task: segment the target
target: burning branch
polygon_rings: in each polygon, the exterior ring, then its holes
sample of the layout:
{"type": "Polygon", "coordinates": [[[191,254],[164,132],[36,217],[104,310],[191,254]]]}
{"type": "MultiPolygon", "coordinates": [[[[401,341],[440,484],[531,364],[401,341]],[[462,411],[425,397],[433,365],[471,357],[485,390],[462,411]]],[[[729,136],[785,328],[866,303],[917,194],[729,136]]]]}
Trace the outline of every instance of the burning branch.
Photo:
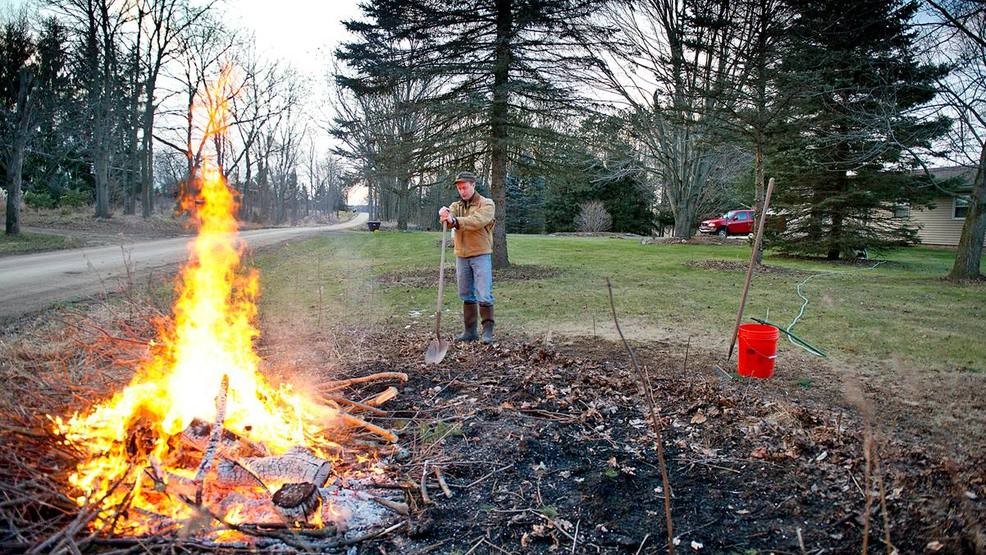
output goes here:
{"type": "Polygon", "coordinates": [[[195,501],[196,505],[201,505],[205,474],[211,465],[221,437],[225,419],[226,405],[229,380],[228,375],[224,374],[222,377],[219,393],[216,398],[216,419],[211,432],[207,446],[202,459],[195,476],[195,482],[197,486],[195,497],[195,501]]]}

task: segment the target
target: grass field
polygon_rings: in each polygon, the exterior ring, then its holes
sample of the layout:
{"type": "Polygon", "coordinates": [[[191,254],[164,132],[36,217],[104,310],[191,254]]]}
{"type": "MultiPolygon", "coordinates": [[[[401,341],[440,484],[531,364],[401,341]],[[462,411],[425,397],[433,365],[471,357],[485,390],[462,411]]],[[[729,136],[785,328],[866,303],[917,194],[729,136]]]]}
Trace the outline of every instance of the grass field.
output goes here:
{"type": "MultiPolygon", "coordinates": [[[[631,339],[686,341],[725,351],[733,325],[749,253],[748,245],[643,244],[625,239],[539,236],[510,236],[510,259],[514,265],[548,267],[554,275],[541,279],[510,279],[510,272],[494,281],[498,329],[510,333],[574,335],[613,335],[605,279],[610,277],[624,330],[631,339]]],[[[796,317],[803,303],[795,291],[800,282],[810,302],[794,331],[842,362],[867,366],[887,360],[918,369],[986,372],[986,285],[943,282],[955,253],[926,247],[892,251],[870,263],[858,266],[766,256],[765,263],[772,271],[755,275],[746,313],[786,326],[796,317]]],[[[261,271],[263,318],[295,317],[302,313],[323,321],[375,322],[427,330],[433,323],[436,289],[423,278],[438,274],[438,233],[352,232],[314,239],[256,255],[252,261],[261,271]],[[402,274],[418,279],[396,281],[402,274]]],[[[445,331],[451,333],[461,322],[454,282],[446,287],[445,331]]],[[[453,275],[450,250],[448,276],[453,275]]]]}

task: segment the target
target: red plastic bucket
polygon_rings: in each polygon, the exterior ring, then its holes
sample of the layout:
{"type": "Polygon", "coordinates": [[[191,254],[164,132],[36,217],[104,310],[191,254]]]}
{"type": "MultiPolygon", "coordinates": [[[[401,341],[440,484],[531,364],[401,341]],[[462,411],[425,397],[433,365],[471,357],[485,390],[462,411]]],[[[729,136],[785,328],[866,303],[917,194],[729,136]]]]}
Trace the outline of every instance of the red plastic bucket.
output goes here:
{"type": "Polygon", "coordinates": [[[738,342],[739,350],[737,371],[740,376],[765,379],[771,377],[774,370],[779,330],[773,326],[761,324],[740,324],[738,334],[738,342]]]}

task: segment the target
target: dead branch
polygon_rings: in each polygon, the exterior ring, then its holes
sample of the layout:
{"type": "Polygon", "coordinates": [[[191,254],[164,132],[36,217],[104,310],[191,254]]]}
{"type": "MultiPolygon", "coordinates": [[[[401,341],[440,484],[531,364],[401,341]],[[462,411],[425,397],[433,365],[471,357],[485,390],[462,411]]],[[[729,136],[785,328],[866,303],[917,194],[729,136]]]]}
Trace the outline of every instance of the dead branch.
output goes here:
{"type": "Polygon", "coordinates": [[[391,443],[397,442],[398,438],[395,434],[385,429],[370,423],[344,412],[340,412],[339,415],[346,424],[353,427],[360,427],[369,431],[391,443]]]}
{"type": "Polygon", "coordinates": [[[662,438],[663,428],[657,416],[656,404],[654,399],[653,390],[648,376],[640,367],[637,361],[636,356],[621,330],[615,308],[611,283],[608,277],[606,281],[610,305],[615,326],[637,374],[643,385],[651,417],[651,421],[656,438],[656,447],[662,480],[663,488],[668,546],[668,553],[674,555],[673,526],[671,512],[671,491],[663,447],[662,438]]]}
{"type": "Polygon", "coordinates": [[[427,478],[427,472],[428,460],[425,460],[422,466],[422,474],[420,482],[420,490],[422,498],[422,502],[426,505],[431,504],[432,502],[428,493],[426,484],[427,478]]]}
{"type": "Polygon", "coordinates": [[[340,396],[329,396],[324,398],[328,401],[331,401],[341,405],[351,407],[355,410],[359,410],[378,416],[387,416],[387,412],[365,403],[350,400],[340,396]]]}
{"type": "Polygon", "coordinates": [[[445,496],[448,498],[452,498],[452,493],[447,484],[442,474],[439,466],[435,465],[433,468],[434,473],[445,496]]]}
{"type": "Polygon", "coordinates": [[[329,393],[340,390],[353,385],[390,379],[396,379],[406,383],[408,379],[408,374],[401,372],[381,372],[366,376],[332,381],[326,383],[321,387],[322,393],[329,393]]]}
{"type": "Polygon", "coordinates": [[[364,400],[363,403],[364,403],[370,406],[377,407],[392,399],[397,396],[398,392],[397,388],[390,386],[389,387],[375,396],[364,400]]]}

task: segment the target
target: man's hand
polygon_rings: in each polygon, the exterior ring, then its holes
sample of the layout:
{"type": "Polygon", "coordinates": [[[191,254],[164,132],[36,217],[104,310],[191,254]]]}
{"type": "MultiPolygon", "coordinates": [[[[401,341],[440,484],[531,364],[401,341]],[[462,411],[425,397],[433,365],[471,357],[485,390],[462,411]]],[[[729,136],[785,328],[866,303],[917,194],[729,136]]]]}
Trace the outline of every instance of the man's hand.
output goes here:
{"type": "Polygon", "coordinates": [[[450,225],[453,223],[454,219],[451,214],[447,207],[442,207],[439,211],[439,217],[440,221],[446,223],[450,225]]]}

